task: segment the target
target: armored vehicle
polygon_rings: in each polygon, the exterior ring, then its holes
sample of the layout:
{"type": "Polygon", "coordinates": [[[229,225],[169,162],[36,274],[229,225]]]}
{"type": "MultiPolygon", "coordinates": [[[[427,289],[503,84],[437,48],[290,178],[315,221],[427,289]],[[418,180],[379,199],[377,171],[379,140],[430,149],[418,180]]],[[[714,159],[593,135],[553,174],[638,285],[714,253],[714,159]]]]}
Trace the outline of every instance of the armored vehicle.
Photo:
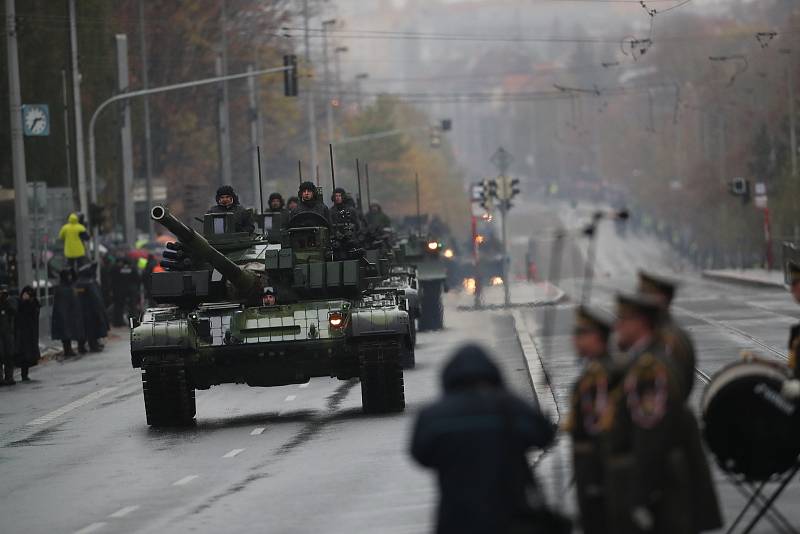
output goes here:
{"type": "Polygon", "coordinates": [[[448,291],[447,280],[447,266],[441,256],[442,243],[434,239],[428,239],[413,234],[401,239],[396,252],[397,264],[407,267],[413,267],[417,284],[418,302],[418,327],[420,331],[442,329],[444,325],[444,311],[442,301],[442,293],[448,291]]]}
{"type": "Polygon", "coordinates": [[[131,353],[133,367],[142,369],[145,410],[149,426],[191,425],[195,414],[195,390],[225,383],[243,383],[253,386],[275,386],[304,383],[313,377],[360,378],[364,412],[375,413],[403,411],[405,405],[402,363],[403,352],[413,347],[405,296],[397,289],[374,290],[384,277],[379,267],[355,253],[351,258],[334,259],[330,224],[324,217],[308,212],[290,217],[277,244],[273,228],[261,227],[269,236],[234,232],[226,213],[205,214],[202,235],[172,216],[166,208],[155,205],[150,216],[173,233],[179,240],[165,253],[167,272],[153,274],[151,293],[158,306],[146,310],[140,320],[131,319],[131,353]]]}

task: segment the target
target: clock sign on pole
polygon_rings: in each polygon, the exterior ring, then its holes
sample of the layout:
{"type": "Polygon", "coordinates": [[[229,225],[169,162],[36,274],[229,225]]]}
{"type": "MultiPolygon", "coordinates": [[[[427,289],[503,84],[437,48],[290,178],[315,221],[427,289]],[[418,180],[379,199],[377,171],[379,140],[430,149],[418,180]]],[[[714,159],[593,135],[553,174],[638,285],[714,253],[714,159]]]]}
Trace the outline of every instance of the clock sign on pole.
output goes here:
{"type": "Polygon", "coordinates": [[[22,105],[23,129],[25,136],[48,136],[50,132],[50,117],[48,104],[29,104],[27,105],[22,105]]]}

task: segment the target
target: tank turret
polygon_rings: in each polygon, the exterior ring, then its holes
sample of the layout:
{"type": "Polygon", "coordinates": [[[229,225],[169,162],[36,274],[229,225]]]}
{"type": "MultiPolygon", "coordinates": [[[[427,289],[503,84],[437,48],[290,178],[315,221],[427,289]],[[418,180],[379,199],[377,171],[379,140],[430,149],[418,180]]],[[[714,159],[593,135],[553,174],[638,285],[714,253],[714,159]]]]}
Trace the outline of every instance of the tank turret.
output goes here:
{"type": "Polygon", "coordinates": [[[160,206],[154,206],[151,210],[151,218],[172,232],[187,249],[194,255],[208,262],[234,286],[241,297],[246,298],[256,296],[260,287],[260,280],[257,274],[243,269],[210,244],[204,237],[172,215],[167,208],[160,206]]]}

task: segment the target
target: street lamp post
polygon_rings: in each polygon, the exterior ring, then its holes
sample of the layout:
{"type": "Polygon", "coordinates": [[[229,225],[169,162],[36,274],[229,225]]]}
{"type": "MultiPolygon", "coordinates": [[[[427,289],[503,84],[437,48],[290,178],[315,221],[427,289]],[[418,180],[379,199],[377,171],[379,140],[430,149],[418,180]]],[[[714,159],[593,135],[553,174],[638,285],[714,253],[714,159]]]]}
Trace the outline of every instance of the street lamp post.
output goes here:
{"type": "Polygon", "coordinates": [[[336,19],[330,19],[322,22],[323,36],[323,51],[324,73],[325,97],[326,122],[327,136],[329,144],[333,142],[333,123],[330,73],[328,49],[328,28],[336,24],[336,19]]]}
{"type": "Polygon", "coordinates": [[[355,76],[356,84],[356,98],[358,109],[360,112],[362,108],[362,104],[361,81],[368,79],[369,75],[368,73],[360,73],[355,76]]]}
{"type": "MultiPolygon", "coordinates": [[[[256,70],[231,75],[219,76],[164,86],[118,94],[102,102],[95,110],[90,120],[89,127],[90,192],[92,204],[97,202],[96,154],[95,125],[101,112],[112,103],[148,95],[167,92],[233,80],[292,70],[293,67],[276,67],[268,69],[256,70]]],[[[99,241],[96,231],[93,239],[94,247],[94,257],[97,258],[99,249],[99,241]]]]}

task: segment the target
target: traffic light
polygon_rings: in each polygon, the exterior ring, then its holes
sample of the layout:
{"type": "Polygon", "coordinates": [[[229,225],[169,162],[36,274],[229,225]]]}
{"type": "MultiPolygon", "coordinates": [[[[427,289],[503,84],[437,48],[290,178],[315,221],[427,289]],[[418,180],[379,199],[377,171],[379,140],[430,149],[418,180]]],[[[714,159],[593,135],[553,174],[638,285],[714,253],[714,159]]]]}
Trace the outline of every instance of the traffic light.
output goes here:
{"type": "Polygon", "coordinates": [[[520,193],[520,189],[519,186],[520,180],[515,178],[509,181],[507,190],[508,196],[508,200],[510,200],[520,193]]]}
{"type": "Polygon", "coordinates": [[[731,193],[738,196],[745,195],[748,193],[749,185],[746,179],[740,177],[732,179],[730,186],[731,193]]]}
{"type": "Polygon", "coordinates": [[[488,188],[489,197],[494,198],[498,198],[498,182],[495,180],[488,180],[488,188]]]}
{"type": "Polygon", "coordinates": [[[431,129],[430,137],[431,135],[430,146],[433,148],[439,148],[441,144],[441,132],[439,128],[434,126],[431,129]]]}
{"type": "Polygon", "coordinates": [[[450,131],[452,128],[452,120],[450,119],[445,119],[441,120],[441,130],[444,131],[450,131]]]}
{"type": "Polygon", "coordinates": [[[288,97],[297,97],[298,93],[297,56],[295,55],[285,55],[283,59],[284,67],[291,67],[290,69],[283,71],[284,79],[284,95],[288,97]]]}

